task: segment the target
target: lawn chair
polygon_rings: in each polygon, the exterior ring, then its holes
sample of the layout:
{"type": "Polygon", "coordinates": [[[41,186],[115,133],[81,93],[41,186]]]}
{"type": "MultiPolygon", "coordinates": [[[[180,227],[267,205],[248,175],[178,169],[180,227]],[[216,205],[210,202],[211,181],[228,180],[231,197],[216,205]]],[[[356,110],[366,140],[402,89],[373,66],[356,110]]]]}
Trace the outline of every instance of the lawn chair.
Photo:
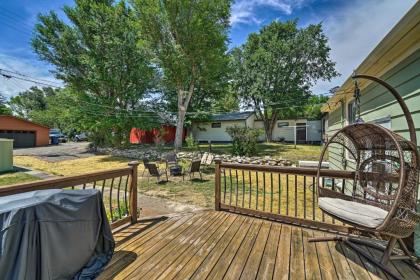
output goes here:
{"type": "Polygon", "coordinates": [[[148,178],[148,182],[150,178],[151,177],[155,177],[157,178],[157,182],[160,182],[160,177],[163,175],[167,176],[166,177],[166,181],[168,181],[168,177],[167,170],[168,169],[160,170],[155,163],[145,163],[145,165],[147,169],[149,172],[150,176],[148,178]]]}
{"type": "Polygon", "coordinates": [[[166,164],[166,169],[169,169],[170,166],[176,166],[177,164],[177,157],[176,153],[172,152],[165,155],[164,160],[166,164]]]}
{"type": "Polygon", "coordinates": [[[214,159],[214,155],[210,153],[205,152],[201,158],[201,164],[204,165],[211,165],[214,159]]]}
{"type": "Polygon", "coordinates": [[[186,170],[183,174],[183,179],[184,181],[184,176],[188,174],[190,179],[190,180],[194,177],[194,173],[198,172],[200,175],[200,180],[204,180],[202,178],[202,174],[200,169],[201,165],[201,160],[199,159],[195,160],[193,160],[190,165],[188,170],[186,170]]]}
{"type": "Polygon", "coordinates": [[[149,159],[144,159],[142,160],[143,164],[143,169],[142,176],[144,176],[144,174],[147,169],[146,163],[147,164],[150,162],[149,159]]]}

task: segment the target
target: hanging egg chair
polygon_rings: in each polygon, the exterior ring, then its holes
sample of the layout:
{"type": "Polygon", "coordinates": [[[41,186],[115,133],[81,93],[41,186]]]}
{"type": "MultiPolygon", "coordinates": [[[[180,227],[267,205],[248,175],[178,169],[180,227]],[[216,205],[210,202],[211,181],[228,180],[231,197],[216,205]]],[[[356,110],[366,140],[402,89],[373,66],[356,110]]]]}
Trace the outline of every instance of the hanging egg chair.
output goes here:
{"type": "MultiPolygon", "coordinates": [[[[378,83],[390,91],[401,107],[408,125],[410,141],[378,124],[370,123],[363,123],[360,118],[360,108],[358,118],[355,123],[342,128],[333,135],[325,146],[320,158],[317,175],[318,203],[319,208],[326,214],[360,231],[369,232],[388,240],[386,247],[382,247],[384,253],[380,260],[374,259],[355,243],[381,248],[369,240],[351,237],[315,238],[310,241],[343,241],[349,246],[379,266],[392,275],[387,269],[386,264],[391,259],[411,258],[409,251],[401,240],[411,235],[420,220],[420,216],[416,211],[417,194],[419,171],[419,158],[415,128],[411,115],[404,101],[394,88],[382,80],[372,76],[364,75],[355,75],[353,79],[367,79],[378,83]],[[338,169],[352,171],[354,175],[354,180],[334,180],[327,182],[321,178],[321,166],[327,151],[330,159],[334,158],[338,169]],[[404,254],[395,256],[394,247],[398,241],[404,254]]],[[[355,103],[359,102],[360,91],[358,89],[356,80],[355,103]]],[[[334,165],[331,160],[330,167],[334,165]]]]}

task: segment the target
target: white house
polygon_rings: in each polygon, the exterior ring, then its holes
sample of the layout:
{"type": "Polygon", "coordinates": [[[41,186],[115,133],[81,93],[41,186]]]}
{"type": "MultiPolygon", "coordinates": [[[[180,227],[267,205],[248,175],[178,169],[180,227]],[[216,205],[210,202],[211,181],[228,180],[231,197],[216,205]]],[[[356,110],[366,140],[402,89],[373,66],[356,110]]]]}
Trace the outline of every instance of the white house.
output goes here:
{"type": "MultiPolygon", "coordinates": [[[[212,115],[209,121],[205,122],[194,122],[192,125],[192,134],[195,139],[201,142],[205,142],[209,141],[216,142],[230,142],[231,140],[230,135],[226,132],[226,128],[236,125],[246,127],[264,129],[263,121],[257,119],[255,113],[251,111],[246,112],[237,112],[222,114],[212,115]]],[[[273,130],[273,140],[277,141],[294,142],[295,132],[297,143],[320,143],[322,133],[321,120],[293,119],[289,119],[287,120],[278,120],[273,130]]],[[[259,140],[261,141],[265,141],[265,136],[263,132],[259,140]]]]}

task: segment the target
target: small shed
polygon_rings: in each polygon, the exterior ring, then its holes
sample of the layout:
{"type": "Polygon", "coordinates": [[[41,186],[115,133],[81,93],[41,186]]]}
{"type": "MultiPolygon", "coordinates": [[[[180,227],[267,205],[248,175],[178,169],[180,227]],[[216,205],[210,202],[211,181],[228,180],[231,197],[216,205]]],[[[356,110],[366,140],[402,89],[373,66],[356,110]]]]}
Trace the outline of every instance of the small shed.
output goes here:
{"type": "Polygon", "coordinates": [[[23,148],[39,146],[45,146],[49,144],[49,127],[26,120],[18,117],[6,115],[0,115],[0,138],[14,139],[13,148],[23,148]]]}

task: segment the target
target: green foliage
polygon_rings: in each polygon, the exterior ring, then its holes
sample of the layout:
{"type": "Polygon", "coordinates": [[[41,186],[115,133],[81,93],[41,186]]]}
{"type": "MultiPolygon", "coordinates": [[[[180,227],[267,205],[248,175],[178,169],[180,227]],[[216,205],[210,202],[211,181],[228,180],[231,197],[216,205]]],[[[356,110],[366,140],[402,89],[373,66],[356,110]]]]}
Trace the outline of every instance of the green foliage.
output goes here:
{"type": "Polygon", "coordinates": [[[156,62],[163,71],[163,84],[165,99],[175,101],[178,118],[175,146],[178,150],[182,145],[182,133],[186,114],[193,96],[197,103],[208,94],[219,94],[223,84],[227,82],[225,73],[228,63],[227,50],[228,32],[231,0],[206,0],[194,1],[186,0],[170,1],[148,0],[131,0],[138,17],[138,24],[154,52],[156,62]]]}
{"type": "Polygon", "coordinates": [[[4,97],[0,92],[0,115],[11,115],[12,112],[10,108],[6,106],[7,102],[6,101],[5,95],[4,97]]]}
{"type": "Polygon", "coordinates": [[[20,93],[16,96],[12,97],[9,102],[10,105],[14,113],[20,117],[25,118],[31,119],[33,112],[39,111],[43,111],[47,109],[47,98],[56,94],[55,89],[48,87],[40,88],[36,87],[32,87],[25,91],[20,93]]]}
{"type": "Polygon", "coordinates": [[[322,115],[321,109],[322,105],[323,104],[324,104],[328,101],[329,97],[325,96],[312,95],[309,99],[307,104],[304,108],[304,115],[306,118],[316,120],[321,119],[322,115]]]}
{"type": "Polygon", "coordinates": [[[70,136],[75,133],[83,129],[82,125],[80,121],[82,119],[77,105],[76,96],[72,94],[69,89],[60,89],[60,90],[47,87],[41,88],[33,87],[28,90],[20,93],[12,98],[9,103],[14,113],[19,116],[50,127],[53,128],[58,128],[70,136]]]}
{"type": "Polygon", "coordinates": [[[92,137],[97,144],[107,144],[120,145],[128,142],[129,133],[132,127],[148,128],[155,118],[144,113],[144,108],[139,101],[147,95],[149,89],[154,85],[155,77],[155,70],[150,61],[150,54],[143,41],[142,36],[133,24],[133,12],[123,0],[115,4],[111,1],[76,0],[74,6],[66,6],[62,9],[68,20],[61,20],[55,12],[38,16],[38,22],[35,27],[35,33],[32,43],[33,48],[41,59],[54,65],[56,77],[62,80],[69,86],[71,94],[75,96],[78,114],[84,124],[84,129],[91,133],[92,137]]]}
{"type": "Polygon", "coordinates": [[[193,135],[188,135],[190,136],[187,136],[185,140],[187,147],[193,150],[196,150],[198,147],[198,142],[194,139],[193,135]]]}
{"type": "Polygon", "coordinates": [[[232,139],[232,154],[240,156],[251,156],[255,154],[258,140],[258,138],[262,132],[258,129],[253,129],[236,125],[231,127],[226,128],[226,132],[229,134],[232,139]]]}
{"type": "Polygon", "coordinates": [[[231,65],[233,73],[233,86],[242,100],[256,111],[259,118],[264,121],[267,139],[271,140],[272,130],[276,121],[280,117],[302,114],[304,111],[310,97],[310,88],[318,79],[329,80],[338,75],[335,69],[335,63],[330,60],[329,53],[330,49],[328,45],[327,38],[323,32],[321,24],[312,24],[300,29],[296,20],[284,22],[274,21],[261,29],[259,33],[250,34],[245,44],[231,51],[231,65]]]}

